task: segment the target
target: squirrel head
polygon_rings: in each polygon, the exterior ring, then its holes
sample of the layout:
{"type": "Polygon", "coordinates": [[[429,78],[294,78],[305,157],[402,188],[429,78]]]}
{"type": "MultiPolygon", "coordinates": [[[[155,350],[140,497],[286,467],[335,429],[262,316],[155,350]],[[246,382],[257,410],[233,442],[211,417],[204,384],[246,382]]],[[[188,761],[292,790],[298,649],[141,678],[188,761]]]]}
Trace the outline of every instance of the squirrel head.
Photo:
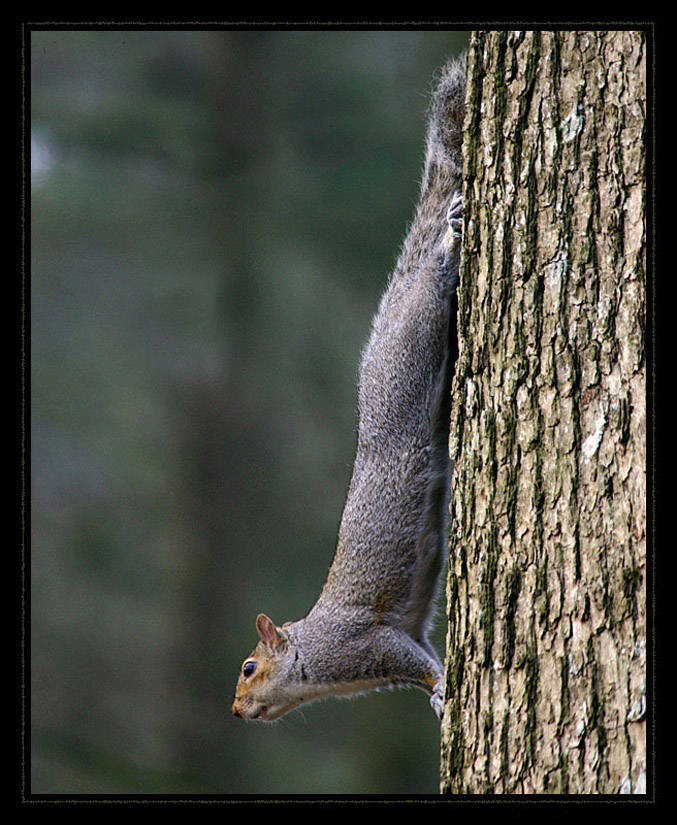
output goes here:
{"type": "Polygon", "coordinates": [[[256,627],[260,640],[253,652],[243,662],[237,684],[232,710],[233,715],[249,720],[273,721],[299,705],[303,700],[294,689],[296,681],[293,677],[292,666],[295,657],[292,644],[284,628],[288,626],[278,627],[266,614],[259,614],[256,620],[256,627]]]}

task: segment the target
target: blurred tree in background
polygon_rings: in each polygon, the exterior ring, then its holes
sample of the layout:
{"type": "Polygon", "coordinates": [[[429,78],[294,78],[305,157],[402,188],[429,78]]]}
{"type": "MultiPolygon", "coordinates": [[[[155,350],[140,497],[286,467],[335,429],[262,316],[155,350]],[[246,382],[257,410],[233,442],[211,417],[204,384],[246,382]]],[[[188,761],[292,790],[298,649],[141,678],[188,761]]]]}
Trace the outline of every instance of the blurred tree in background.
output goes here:
{"type": "Polygon", "coordinates": [[[372,314],[413,212],[423,155],[427,101],[434,70],[465,47],[466,34],[448,31],[62,30],[47,28],[30,32],[31,122],[31,583],[30,602],[31,792],[65,794],[435,794],[439,784],[439,726],[422,693],[402,691],[313,705],[273,726],[246,725],[229,714],[239,663],[255,644],[254,617],[263,610],[279,622],[299,618],[313,605],[330,563],[353,456],[357,365],[372,314]]]}

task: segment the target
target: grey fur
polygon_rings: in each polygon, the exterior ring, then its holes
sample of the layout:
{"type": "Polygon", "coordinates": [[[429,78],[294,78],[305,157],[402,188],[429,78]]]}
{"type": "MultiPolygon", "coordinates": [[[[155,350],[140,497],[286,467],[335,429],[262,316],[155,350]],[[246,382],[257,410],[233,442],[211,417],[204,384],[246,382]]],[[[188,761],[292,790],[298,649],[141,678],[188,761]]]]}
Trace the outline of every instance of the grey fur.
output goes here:
{"type": "MultiPolygon", "coordinates": [[[[456,355],[455,315],[459,257],[462,128],[465,93],[465,60],[449,64],[440,74],[431,104],[425,161],[418,207],[373,323],[370,339],[362,357],[358,395],[358,435],[355,462],[340,527],[334,559],[319,599],[305,618],[280,628],[272,675],[249,686],[241,675],[233,713],[251,718],[274,718],[302,702],[324,694],[345,693],[389,685],[414,685],[426,690],[437,713],[441,713],[442,665],[428,638],[440,574],[445,562],[449,475],[448,438],[451,375],[456,355]]],[[[250,658],[270,653],[270,645],[263,638],[250,658]]]]}

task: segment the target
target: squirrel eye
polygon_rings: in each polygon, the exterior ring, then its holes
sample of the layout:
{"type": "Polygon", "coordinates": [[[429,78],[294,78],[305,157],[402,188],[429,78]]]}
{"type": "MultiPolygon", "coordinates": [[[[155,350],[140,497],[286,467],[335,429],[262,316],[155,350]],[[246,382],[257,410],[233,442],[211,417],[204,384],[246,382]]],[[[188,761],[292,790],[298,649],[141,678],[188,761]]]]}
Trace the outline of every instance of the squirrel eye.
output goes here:
{"type": "Polygon", "coordinates": [[[255,671],[257,666],[255,661],[249,660],[244,663],[242,671],[244,676],[247,677],[251,676],[255,671]]]}

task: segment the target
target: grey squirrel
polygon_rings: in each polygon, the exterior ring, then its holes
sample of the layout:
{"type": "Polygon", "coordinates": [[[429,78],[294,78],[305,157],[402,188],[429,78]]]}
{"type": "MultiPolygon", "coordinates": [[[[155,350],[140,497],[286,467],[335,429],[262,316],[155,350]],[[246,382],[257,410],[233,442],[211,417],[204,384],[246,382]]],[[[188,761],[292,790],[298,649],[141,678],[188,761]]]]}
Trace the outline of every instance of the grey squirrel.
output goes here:
{"type": "Polygon", "coordinates": [[[458,279],[461,214],[461,149],[465,91],[465,62],[462,58],[443,68],[431,104],[423,178],[417,210],[376,315],[361,363],[358,396],[358,435],[355,462],[340,526],[335,555],[320,597],[305,618],[279,626],[262,613],[255,620],[260,641],[242,666],[231,711],[237,717],[270,721],[308,701],[330,695],[345,695],[390,686],[414,686],[425,690],[438,717],[442,714],[443,668],[428,638],[438,583],[446,557],[446,531],[450,469],[448,450],[451,378],[456,357],[456,288],[458,279]]]}

